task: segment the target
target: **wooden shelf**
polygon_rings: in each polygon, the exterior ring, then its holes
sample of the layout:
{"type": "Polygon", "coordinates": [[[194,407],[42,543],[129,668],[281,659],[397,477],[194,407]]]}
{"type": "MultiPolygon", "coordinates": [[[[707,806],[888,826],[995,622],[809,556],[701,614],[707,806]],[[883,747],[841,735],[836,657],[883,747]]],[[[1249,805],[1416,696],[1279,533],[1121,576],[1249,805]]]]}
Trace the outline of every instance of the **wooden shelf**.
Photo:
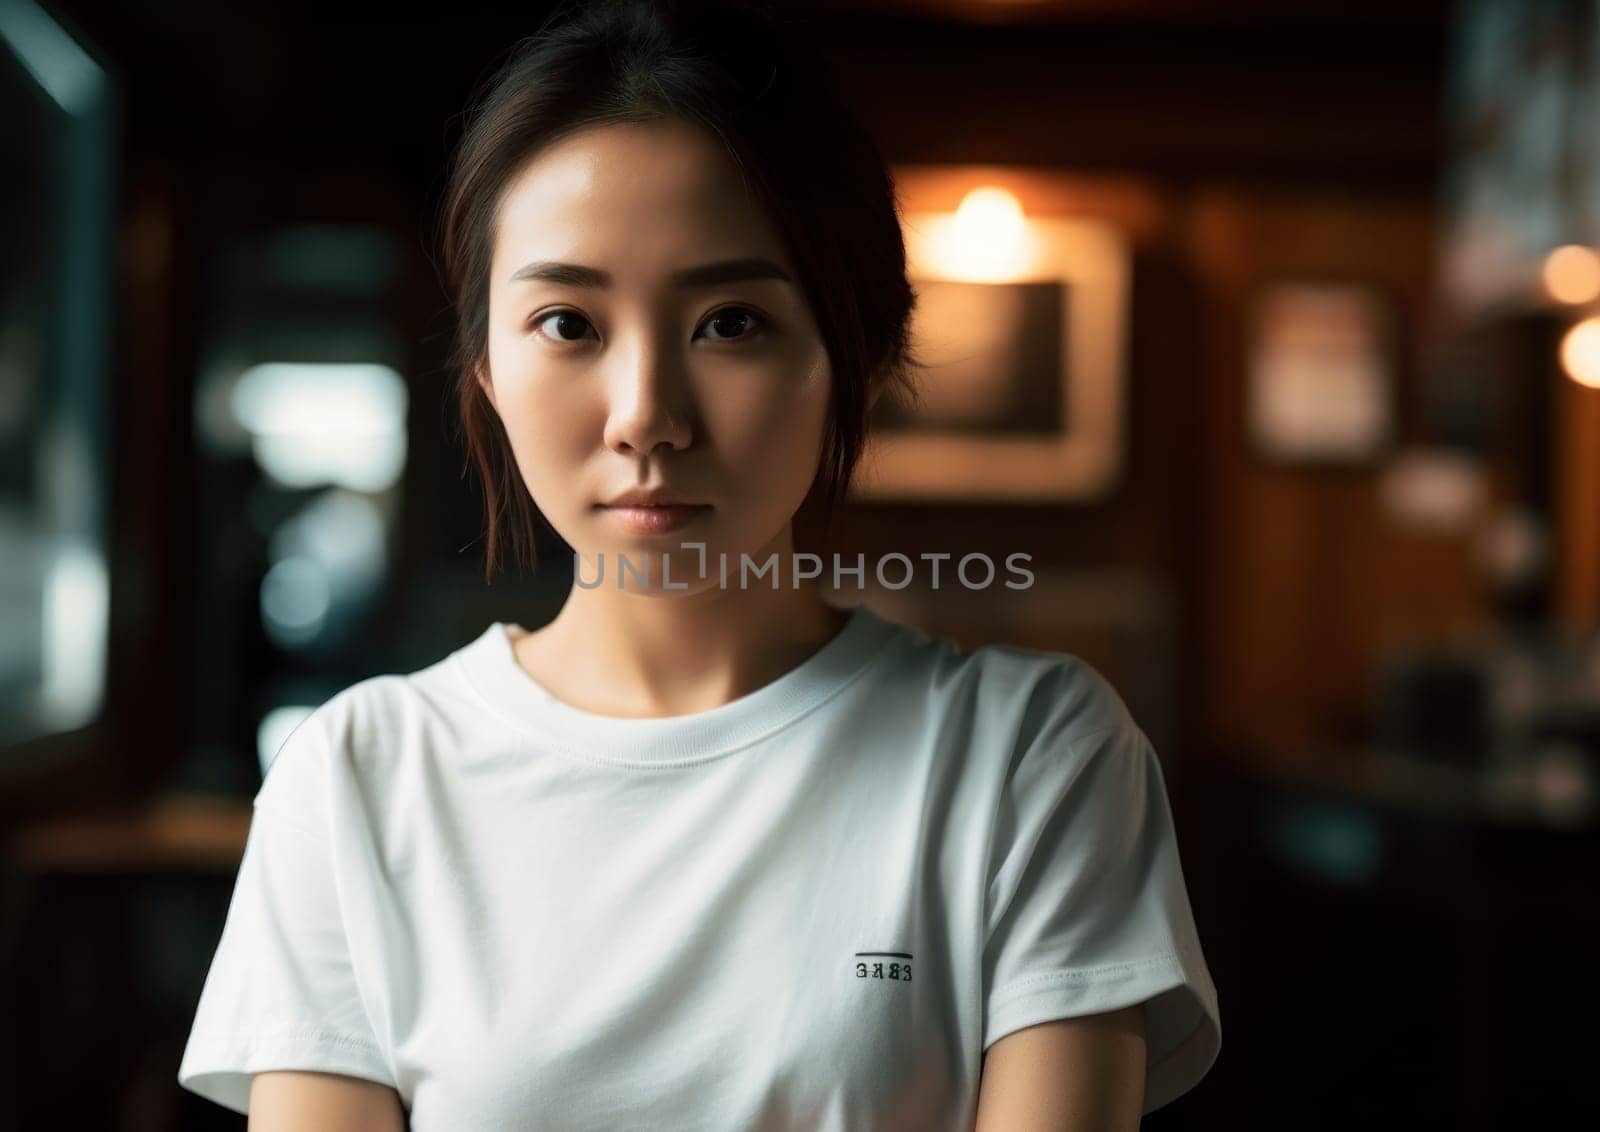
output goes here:
{"type": "Polygon", "coordinates": [[[9,867],[28,871],[99,873],[177,871],[229,873],[238,870],[253,812],[249,800],[203,795],[172,795],[159,797],[140,807],[123,811],[86,813],[42,819],[16,828],[4,842],[3,857],[9,867]]]}

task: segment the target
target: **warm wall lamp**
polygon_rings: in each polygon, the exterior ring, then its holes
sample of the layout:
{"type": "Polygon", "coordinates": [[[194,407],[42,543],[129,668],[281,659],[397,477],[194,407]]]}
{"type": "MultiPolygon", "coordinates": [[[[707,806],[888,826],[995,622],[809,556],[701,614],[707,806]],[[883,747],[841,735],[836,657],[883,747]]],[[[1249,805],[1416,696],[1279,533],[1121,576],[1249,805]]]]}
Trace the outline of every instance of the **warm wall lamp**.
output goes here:
{"type": "Polygon", "coordinates": [[[891,411],[878,420],[853,493],[860,498],[1037,502],[1094,500],[1114,488],[1123,467],[1129,255],[1126,238],[1111,224],[1093,217],[1030,214],[1018,194],[985,173],[923,167],[895,171],[910,273],[919,296],[912,334],[927,366],[916,374],[924,403],[916,412],[891,411]]]}

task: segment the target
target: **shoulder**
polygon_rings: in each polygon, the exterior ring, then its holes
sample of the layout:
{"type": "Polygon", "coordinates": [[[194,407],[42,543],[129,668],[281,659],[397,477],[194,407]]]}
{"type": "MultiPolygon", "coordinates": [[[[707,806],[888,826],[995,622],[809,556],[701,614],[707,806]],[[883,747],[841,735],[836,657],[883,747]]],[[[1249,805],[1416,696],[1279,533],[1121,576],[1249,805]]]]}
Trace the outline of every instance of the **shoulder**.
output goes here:
{"type": "Polygon", "coordinates": [[[1070,744],[1105,731],[1139,729],[1127,705],[1112,683],[1089,662],[1071,653],[1006,644],[990,644],[963,651],[953,640],[917,633],[900,655],[898,671],[926,692],[931,712],[948,720],[962,720],[989,740],[1006,739],[1022,750],[1043,741],[1070,744]]]}
{"type": "Polygon", "coordinates": [[[455,652],[416,671],[377,674],[349,684],[309,712],[289,733],[267,766],[256,803],[301,809],[320,800],[363,795],[379,801],[404,765],[446,745],[441,738],[481,715],[466,697],[453,665],[455,652]]]}
{"type": "Polygon", "coordinates": [[[415,669],[373,675],[346,686],[321,704],[307,720],[327,743],[351,759],[382,757],[384,751],[399,751],[440,731],[482,719],[481,705],[461,669],[467,654],[482,651],[496,626],[492,626],[471,641],[415,669]]]}
{"type": "Polygon", "coordinates": [[[406,700],[404,677],[384,674],[349,685],[306,714],[289,732],[267,765],[254,804],[311,818],[318,809],[325,809],[341,778],[358,783],[371,779],[375,752],[384,748],[385,733],[394,730],[395,708],[406,700]]]}

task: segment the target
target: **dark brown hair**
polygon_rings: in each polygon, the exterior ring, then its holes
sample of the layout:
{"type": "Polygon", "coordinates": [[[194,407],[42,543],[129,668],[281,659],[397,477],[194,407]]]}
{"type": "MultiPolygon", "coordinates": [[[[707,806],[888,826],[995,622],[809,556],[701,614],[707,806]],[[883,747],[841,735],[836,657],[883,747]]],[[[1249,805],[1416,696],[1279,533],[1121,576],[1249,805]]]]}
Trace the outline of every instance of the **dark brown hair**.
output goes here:
{"type": "Polygon", "coordinates": [[[476,377],[487,365],[489,274],[499,204],[508,181],[539,150],[588,126],[679,119],[701,127],[724,146],[753,198],[766,209],[784,243],[827,350],[833,375],[830,417],[814,488],[827,518],[846,491],[865,444],[869,403],[875,393],[893,391],[903,402],[915,402],[909,327],[914,302],[892,180],[873,139],[841,98],[823,53],[797,18],[742,0],[586,0],[558,8],[536,33],[519,41],[470,101],[445,188],[438,236],[456,323],[450,365],[455,373],[460,422],[483,487],[487,514],[486,580],[493,575],[502,539],[508,535],[521,561],[533,567],[535,506],[520,476],[504,427],[476,377]]]}

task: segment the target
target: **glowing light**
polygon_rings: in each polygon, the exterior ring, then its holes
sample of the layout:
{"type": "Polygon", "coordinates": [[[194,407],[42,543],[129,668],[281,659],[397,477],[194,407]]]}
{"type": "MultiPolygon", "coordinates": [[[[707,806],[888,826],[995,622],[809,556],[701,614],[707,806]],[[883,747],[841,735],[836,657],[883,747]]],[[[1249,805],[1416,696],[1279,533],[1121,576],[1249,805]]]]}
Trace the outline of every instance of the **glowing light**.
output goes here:
{"type": "Polygon", "coordinates": [[[402,474],[406,452],[405,422],[407,395],[403,380],[391,367],[374,364],[313,364],[267,363],[253,367],[240,376],[230,398],[233,417],[251,434],[256,461],[274,479],[289,487],[309,487],[333,482],[359,491],[381,491],[393,485],[402,474]]]}
{"type": "Polygon", "coordinates": [[[42,709],[53,726],[64,729],[87,725],[94,717],[103,701],[110,581],[104,559],[95,547],[73,542],[58,546],[50,555],[43,597],[43,666],[42,709]]]}
{"type": "Polygon", "coordinates": [[[0,3],[0,40],[9,46],[19,62],[57,105],[68,114],[81,115],[91,110],[104,96],[106,86],[105,73],[55,20],[36,4],[27,0],[0,3]]]}
{"type": "Polygon", "coordinates": [[[261,612],[265,631],[279,646],[293,651],[313,647],[356,617],[381,593],[387,572],[387,520],[373,496],[336,488],[323,492],[300,511],[279,524],[268,541],[268,557],[272,564],[261,584],[261,612]]]}
{"type": "Polygon", "coordinates": [[[1571,378],[1581,384],[1594,389],[1600,389],[1600,315],[1582,320],[1570,329],[1563,338],[1560,349],[1560,356],[1563,367],[1571,378]]]}
{"type": "Polygon", "coordinates": [[[1548,293],[1557,301],[1570,304],[1587,303],[1600,296],[1600,255],[1592,248],[1580,245],[1565,245],[1550,252],[1543,263],[1543,280],[1548,293]]]}
{"type": "Polygon", "coordinates": [[[970,191],[963,199],[956,211],[956,224],[963,237],[985,244],[1014,243],[1019,239],[1024,225],[1024,215],[1020,202],[1011,192],[995,187],[984,187],[970,191]]]}
{"type": "Polygon", "coordinates": [[[1027,252],[1027,225],[1021,204],[1011,192],[997,187],[982,187],[970,191],[961,202],[944,237],[946,243],[943,254],[957,276],[975,280],[993,280],[1008,277],[1017,271],[1027,252]]]}
{"type": "Polygon", "coordinates": [[[290,648],[315,638],[320,632],[332,605],[331,585],[322,564],[303,557],[291,557],[280,560],[271,567],[262,579],[260,599],[264,627],[274,640],[290,648]]]}

